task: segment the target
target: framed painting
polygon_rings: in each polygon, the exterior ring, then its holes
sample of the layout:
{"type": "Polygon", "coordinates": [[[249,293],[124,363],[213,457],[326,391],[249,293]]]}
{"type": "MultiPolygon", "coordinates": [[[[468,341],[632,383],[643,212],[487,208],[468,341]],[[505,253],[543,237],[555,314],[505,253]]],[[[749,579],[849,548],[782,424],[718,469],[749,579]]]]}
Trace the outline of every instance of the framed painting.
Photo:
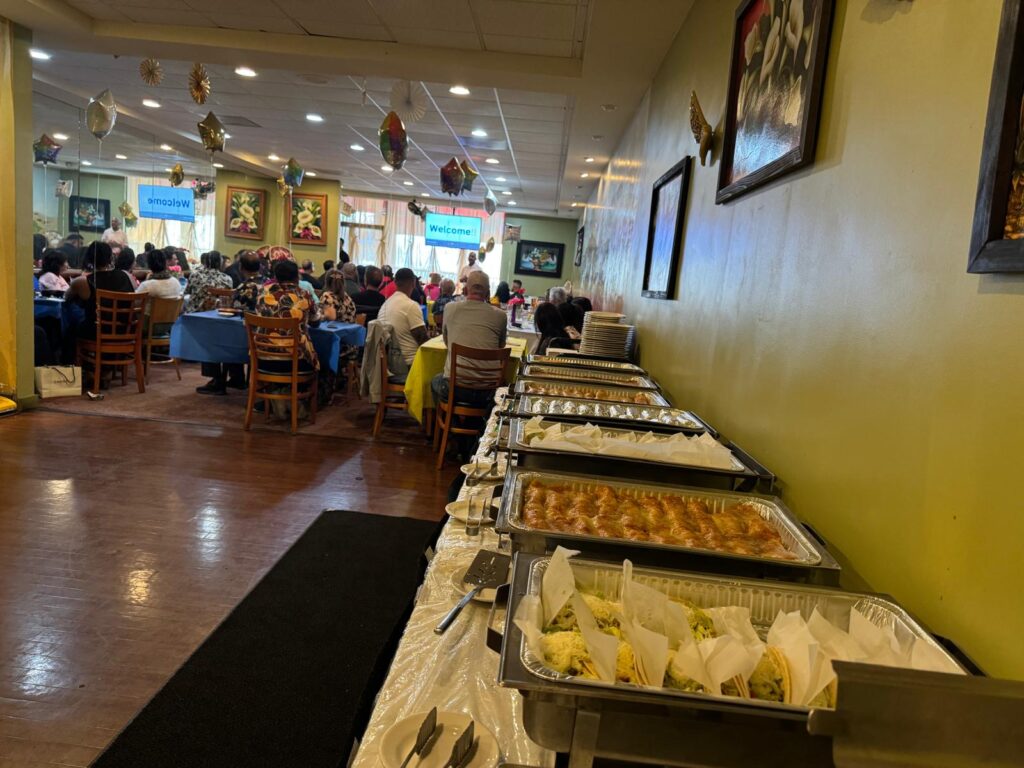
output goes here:
{"type": "Polygon", "coordinates": [[[576,247],[574,255],[574,266],[579,267],[582,262],[582,257],[584,245],[584,233],[585,227],[581,226],[577,232],[576,247]]]}
{"type": "Polygon", "coordinates": [[[716,204],[729,201],[814,161],[832,18],[835,0],[742,0],[736,13],[722,155],[719,171],[716,204]]]}
{"type": "Polygon", "coordinates": [[[967,271],[971,273],[1024,272],[1024,7],[1024,0],[1004,0],[991,85],[967,271]]]}
{"type": "Polygon", "coordinates": [[[295,192],[290,195],[290,206],[288,228],[288,235],[289,243],[324,246],[327,242],[326,238],[327,232],[328,198],[326,194],[308,194],[295,192]]]}
{"type": "Polygon", "coordinates": [[[560,278],[562,273],[565,244],[520,240],[517,246],[514,274],[555,278],[560,278]]]}
{"type": "Polygon", "coordinates": [[[110,200],[74,195],[71,195],[69,199],[68,214],[68,222],[69,232],[102,232],[110,226],[110,200]]]}
{"type": "Polygon", "coordinates": [[[261,189],[228,186],[226,192],[224,233],[226,237],[259,240],[265,240],[265,231],[266,191],[261,189]]]}
{"type": "Polygon", "coordinates": [[[662,299],[674,298],[682,239],[683,223],[691,170],[692,158],[687,155],[654,183],[653,190],[642,289],[642,294],[645,298],[662,299]]]}

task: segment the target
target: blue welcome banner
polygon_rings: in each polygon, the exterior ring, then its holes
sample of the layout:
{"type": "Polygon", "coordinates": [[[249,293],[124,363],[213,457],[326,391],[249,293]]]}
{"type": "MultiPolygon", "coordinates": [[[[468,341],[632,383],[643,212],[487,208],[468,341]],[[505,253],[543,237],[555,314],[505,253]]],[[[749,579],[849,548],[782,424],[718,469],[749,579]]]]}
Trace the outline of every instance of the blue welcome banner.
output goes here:
{"type": "Polygon", "coordinates": [[[474,250],[479,249],[481,234],[481,218],[434,213],[427,212],[425,226],[425,243],[429,245],[474,250]]]}
{"type": "Polygon", "coordinates": [[[143,218],[160,219],[187,222],[194,222],[194,196],[191,188],[180,188],[152,185],[140,185],[138,189],[139,199],[139,216],[143,218]]]}

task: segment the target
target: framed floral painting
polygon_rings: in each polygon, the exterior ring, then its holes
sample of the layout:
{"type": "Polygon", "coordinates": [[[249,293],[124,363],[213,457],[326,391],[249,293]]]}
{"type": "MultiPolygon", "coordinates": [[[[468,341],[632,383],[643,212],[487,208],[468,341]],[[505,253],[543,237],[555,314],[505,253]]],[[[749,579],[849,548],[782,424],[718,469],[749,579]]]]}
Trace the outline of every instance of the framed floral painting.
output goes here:
{"type": "Polygon", "coordinates": [[[288,226],[289,242],[310,245],[326,245],[326,224],[328,212],[328,200],[327,195],[308,194],[295,192],[290,195],[290,213],[288,226]]]}
{"type": "Polygon", "coordinates": [[[716,203],[726,202],[797,169],[811,164],[814,160],[833,9],[835,0],[742,0],[736,12],[722,159],[720,164],[716,203]]]}
{"type": "Polygon", "coordinates": [[[261,189],[236,187],[228,186],[226,197],[225,230],[225,237],[259,240],[265,239],[265,206],[266,192],[261,189]]]}

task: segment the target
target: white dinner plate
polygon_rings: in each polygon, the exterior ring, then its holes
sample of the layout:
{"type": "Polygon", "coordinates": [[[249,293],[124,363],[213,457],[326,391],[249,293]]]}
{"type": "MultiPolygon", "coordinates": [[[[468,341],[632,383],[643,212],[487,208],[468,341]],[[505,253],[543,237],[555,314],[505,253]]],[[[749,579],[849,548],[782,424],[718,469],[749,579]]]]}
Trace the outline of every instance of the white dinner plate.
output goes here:
{"type": "MultiPolygon", "coordinates": [[[[469,500],[464,499],[449,503],[445,507],[445,512],[453,518],[461,522],[465,523],[467,519],[467,515],[469,500]]],[[[492,499],[490,506],[490,517],[480,523],[484,525],[493,524],[497,516],[498,507],[500,503],[500,499],[492,499]]],[[[479,505],[479,501],[475,502],[479,505]]]]}
{"type": "MultiPolygon", "coordinates": [[[[459,567],[452,576],[452,584],[456,591],[461,595],[465,595],[472,587],[464,582],[464,578],[469,565],[465,567],[459,567]]],[[[488,588],[482,590],[473,598],[473,602],[485,604],[489,604],[493,603],[496,596],[497,588],[488,588]]]]}
{"type": "MultiPolygon", "coordinates": [[[[425,755],[412,757],[407,768],[443,768],[451,755],[452,748],[471,720],[470,716],[457,712],[437,711],[437,724],[439,733],[425,755]]],[[[384,768],[400,768],[406,756],[414,744],[420,726],[427,713],[420,712],[397,722],[384,733],[381,740],[379,755],[384,768]]],[[[496,740],[490,731],[477,722],[475,726],[475,745],[470,758],[463,764],[463,768],[493,768],[500,760],[500,751],[496,740]]]]}
{"type": "MultiPolygon", "coordinates": [[[[482,475],[491,469],[493,462],[487,458],[478,462],[472,462],[461,466],[461,472],[468,477],[473,473],[477,473],[482,475]]],[[[478,479],[477,484],[499,483],[504,482],[504,476],[507,469],[507,461],[502,454],[502,458],[498,459],[498,468],[497,473],[478,479]]]]}

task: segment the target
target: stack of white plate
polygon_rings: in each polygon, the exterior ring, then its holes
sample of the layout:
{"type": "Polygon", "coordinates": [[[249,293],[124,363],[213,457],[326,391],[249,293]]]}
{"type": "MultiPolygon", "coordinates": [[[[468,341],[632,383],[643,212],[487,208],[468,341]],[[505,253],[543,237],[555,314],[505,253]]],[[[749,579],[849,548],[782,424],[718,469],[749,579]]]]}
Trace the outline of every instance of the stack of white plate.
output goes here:
{"type": "Polygon", "coordinates": [[[635,339],[635,326],[620,323],[624,316],[616,313],[592,312],[585,314],[580,349],[580,353],[604,357],[629,358],[635,339]]]}

